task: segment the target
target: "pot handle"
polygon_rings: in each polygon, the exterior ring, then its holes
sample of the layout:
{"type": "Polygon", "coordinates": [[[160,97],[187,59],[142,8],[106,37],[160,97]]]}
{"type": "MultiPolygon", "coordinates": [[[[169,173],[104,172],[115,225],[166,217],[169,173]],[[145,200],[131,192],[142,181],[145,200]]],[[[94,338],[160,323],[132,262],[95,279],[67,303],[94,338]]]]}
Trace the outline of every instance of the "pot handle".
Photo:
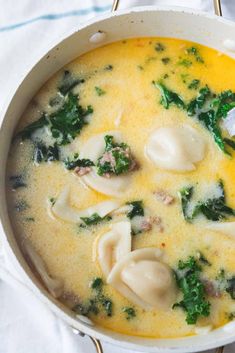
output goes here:
{"type": "MultiPolygon", "coordinates": [[[[222,16],[222,13],[221,0],[213,0],[214,7],[214,11],[216,15],[221,16],[222,16]]],[[[118,9],[119,1],[121,0],[113,0],[112,8],[112,12],[116,11],[118,9]]]]}
{"type": "Polygon", "coordinates": [[[101,340],[96,339],[96,338],[89,335],[87,335],[81,331],[76,328],[75,329],[72,325],[71,328],[74,334],[76,335],[80,335],[82,337],[87,336],[91,340],[95,347],[96,351],[96,353],[103,353],[103,350],[102,345],[100,341],[101,340]]]}

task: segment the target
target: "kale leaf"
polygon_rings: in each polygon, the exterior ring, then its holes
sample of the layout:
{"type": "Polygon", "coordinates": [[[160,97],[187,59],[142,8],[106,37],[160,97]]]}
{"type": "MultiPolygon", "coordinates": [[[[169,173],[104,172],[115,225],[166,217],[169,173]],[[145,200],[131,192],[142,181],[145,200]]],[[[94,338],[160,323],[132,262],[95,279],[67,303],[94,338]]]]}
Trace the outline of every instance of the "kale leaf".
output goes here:
{"type": "Polygon", "coordinates": [[[196,79],[194,79],[189,83],[188,88],[191,89],[196,89],[194,90],[198,89],[198,88],[200,84],[200,80],[196,79]]]}
{"type": "Polygon", "coordinates": [[[17,175],[14,175],[9,177],[9,179],[12,184],[12,189],[15,190],[21,187],[27,187],[27,185],[24,179],[24,176],[21,174],[17,175]]]}
{"type": "Polygon", "coordinates": [[[100,217],[99,214],[95,213],[93,214],[89,217],[80,217],[81,219],[84,223],[85,224],[81,224],[80,227],[90,226],[92,225],[96,225],[101,222],[104,221],[108,221],[112,219],[110,216],[100,217]]]}
{"type": "Polygon", "coordinates": [[[204,60],[200,54],[198,48],[191,46],[193,47],[187,48],[186,52],[189,54],[194,55],[197,62],[204,63],[204,60]]]}
{"type": "Polygon", "coordinates": [[[49,124],[49,121],[48,121],[46,116],[44,112],[41,117],[37,120],[30,124],[25,127],[23,127],[25,128],[16,135],[22,138],[22,140],[28,139],[31,139],[33,133],[37,130],[44,127],[45,126],[49,124]]]}
{"type": "Polygon", "coordinates": [[[199,109],[202,109],[207,100],[207,99],[211,97],[211,92],[207,85],[199,90],[199,92],[198,96],[190,101],[187,107],[187,112],[189,116],[192,116],[196,114],[199,109]]]}
{"type": "Polygon", "coordinates": [[[188,260],[184,261],[180,260],[178,264],[178,268],[176,272],[176,278],[177,284],[183,295],[183,299],[179,302],[174,304],[172,308],[182,308],[186,313],[186,322],[191,325],[192,324],[196,324],[197,320],[201,317],[208,317],[210,313],[210,303],[206,300],[206,296],[205,289],[204,285],[200,278],[200,274],[202,270],[201,266],[197,262],[195,258],[191,256],[188,260]]]}
{"type": "Polygon", "coordinates": [[[99,291],[102,290],[104,283],[102,278],[98,277],[97,277],[92,281],[91,286],[91,288],[99,291]]]}
{"type": "Polygon", "coordinates": [[[34,146],[33,161],[38,164],[42,162],[47,162],[58,161],[59,159],[59,151],[58,147],[56,143],[55,144],[51,146],[47,146],[41,142],[37,142],[33,144],[35,145],[34,146]]]}
{"type": "Polygon", "coordinates": [[[123,307],[122,310],[126,315],[125,318],[126,316],[126,320],[128,320],[128,321],[134,318],[135,316],[136,318],[136,312],[134,308],[130,307],[123,307]]]}
{"type": "Polygon", "coordinates": [[[128,202],[127,205],[131,205],[132,208],[131,209],[127,214],[127,216],[129,219],[133,219],[136,216],[144,216],[144,214],[143,201],[141,200],[137,201],[128,202]]]}
{"type": "Polygon", "coordinates": [[[106,91],[105,91],[101,88],[97,86],[95,86],[95,90],[98,96],[102,96],[102,95],[106,94],[106,91]]]}
{"type": "Polygon", "coordinates": [[[83,79],[77,78],[72,75],[70,71],[66,70],[65,70],[63,74],[62,80],[58,88],[59,92],[64,96],[69,92],[76,86],[81,83],[83,83],[86,81],[83,79]]]}
{"type": "Polygon", "coordinates": [[[204,201],[199,201],[194,208],[190,216],[187,211],[189,206],[193,191],[193,187],[184,188],[180,191],[181,203],[184,217],[186,221],[191,222],[194,218],[200,214],[202,214],[209,220],[214,221],[218,221],[223,219],[229,216],[235,215],[235,210],[232,208],[226,205],[226,201],[223,182],[220,180],[217,185],[221,192],[221,196],[208,199],[204,201]]]}
{"type": "Polygon", "coordinates": [[[226,290],[230,295],[233,300],[235,299],[235,276],[232,276],[231,278],[227,280],[227,286],[226,290]]]}
{"type": "Polygon", "coordinates": [[[111,317],[113,313],[113,304],[112,300],[108,297],[104,295],[103,290],[104,292],[104,283],[102,279],[103,278],[97,277],[92,281],[91,286],[93,293],[92,297],[86,302],[82,304],[75,305],[73,308],[73,311],[77,312],[83,315],[87,315],[92,314],[97,315],[101,311],[102,311],[109,317],[111,317]]]}
{"type": "Polygon", "coordinates": [[[207,129],[212,135],[214,139],[215,142],[224,153],[229,154],[226,150],[224,142],[221,131],[217,123],[217,121],[216,114],[214,110],[210,109],[210,110],[206,112],[202,112],[198,115],[198,119],[207,129]]]}
{"type": "Polygon", "coordinates": [[[168,109],[171,104],[175,104],[177,107],[185,109],[185,104],[182,98],[177,93],[172,91],[168,89],[162,81],[157,81],[159,82],[153,81],[153,85],[160,90],[161,95],[161,99],[160,103],[164,106],[165,109],[168,109]]]}
{"type": "Polygon", "coordinates": [[[109,135],[104,136],[105,144],[105,148],[104,152],[97,162],[97,171],[98,175],[102,176],[106,174],[112,174],[119,175],[125,173],[129,171],[133,165],[134,161],[130,152],[130,148],[127,144],[123,143],[118,144],[114,142],[114,137],[109,135]]]}
{"type": "Polygon", "coordinates": [[[234,150],[235,150],[235,141],[231,139],[227,138],[224,138],[224,142],[230,147],[234,150]]]}
{"type": "Polygon", "coordinates": [[[80,133],[82,128],[87,124],[85,117],[93,112],[92,106],[88,106],[86,109],[79,105],[79,100],[78,96],[73,94],[70,91],[66,96],[63,106],[53,113],[49,115],[44,114],[38,120],[30,124],[23,129],[19,134],[23,139],[29,138],[28,139],[32,138],[32,134],[38,129],[47,126],[51,132],[52,136],[56,141],[57,145],[64,145],[69,143],[80,133]]]}
{"type": "Polygon", "coordinates": [[[187,186],[189,187],[185,187],[179,191],[180,201],[181,199],[181,204],[183,215],[186,221],[191,222],[192,218],[192,216],[190,215],[188,215],[188,210],[189,204],[191,200],[193,194],[194,188],[193,186],[187,186]]]}
{"type": "Polygon", "coordinates": [[[161,43],[157,42],[159,43],[156,43],[155,48],[154,47],[155,51],[159,52],[163,52],[165,50],[165,46],[161,43]]]}
{"type": "Polygon", "coordinates": [[[227,90],[222,92],[211,102],[212,107],[216,107],[217,109],[216,116],[217,120],[221,118],[225,118],[230,110],[235,107],[235,93],[230,90],[227,90]]]}
{"type": "Polygon", "coordinates": [[[68,156],[64,161],[64,165],[66,169],[71,170],[75,169],[77,167],[90,167],[95,165],[94,162],[89,159],[80,159],[78,158],[78,154],[75,154],[72,160],[68,156]]]}

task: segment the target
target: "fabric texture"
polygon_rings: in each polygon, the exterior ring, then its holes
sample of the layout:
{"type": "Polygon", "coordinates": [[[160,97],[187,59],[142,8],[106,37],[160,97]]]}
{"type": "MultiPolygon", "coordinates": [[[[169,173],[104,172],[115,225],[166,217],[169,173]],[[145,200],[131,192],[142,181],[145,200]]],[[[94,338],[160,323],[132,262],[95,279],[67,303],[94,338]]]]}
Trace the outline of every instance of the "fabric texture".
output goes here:
{"type": "MultiPolygon", "coordinates": [[[[51,1],[39,0],[10,0],[6,1],[0,0],[0,100],[1,104],[0,111],[7,105],[11,96],[26,73],[36,60],[57,40],[64,37],[79,27],[80,24],[98,14],[110,11],[112,0],[69,0],[55,0],[51,1]]],[[[23,273],[17,272],[0,242],[0,301],[1,305],[0,316],[0,353],[85,353],[95,351],[89,339],[75,335],[67,325],[59,319],[32,293],[27,284],[27,280],[23,273]]],[[[198,9],[208,12],[213,12],[213,0],[130,0],[120,0],[120,8],[126,8],[144,5],[179,5],[198,9]]],[[[224,17],[235,20],[235,2],[230,0],[222,0],[224,17]]],[[[104,353],[128,353],[126,350],[104,343],[104,353]]],[[[235,344],[226,347],[225,353],[235,352],[235,344]]]]}

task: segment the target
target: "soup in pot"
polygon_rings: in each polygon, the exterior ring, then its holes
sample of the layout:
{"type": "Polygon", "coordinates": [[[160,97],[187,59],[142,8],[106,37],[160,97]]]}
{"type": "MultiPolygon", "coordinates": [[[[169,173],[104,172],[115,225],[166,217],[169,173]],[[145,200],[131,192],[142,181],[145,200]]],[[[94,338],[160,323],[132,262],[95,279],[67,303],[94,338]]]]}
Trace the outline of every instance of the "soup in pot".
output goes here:
{"type": "Polygon", "coordinates": [[[7,170],[7,193],[9,213],[17,239],[28,261],[50,293],[70,308],[75,315],[88,317],[93,323],[120,333],[145,337],[172,338],[204,333],[223,325],[235,317],[235,138],[235,63],[232,58],[204,46],[182,40],[167,38],[138,38],[116,42],[88,52],[67,65],[46,83],[33,99],[25,111],[16,130],[9,154],[7,170]]]}

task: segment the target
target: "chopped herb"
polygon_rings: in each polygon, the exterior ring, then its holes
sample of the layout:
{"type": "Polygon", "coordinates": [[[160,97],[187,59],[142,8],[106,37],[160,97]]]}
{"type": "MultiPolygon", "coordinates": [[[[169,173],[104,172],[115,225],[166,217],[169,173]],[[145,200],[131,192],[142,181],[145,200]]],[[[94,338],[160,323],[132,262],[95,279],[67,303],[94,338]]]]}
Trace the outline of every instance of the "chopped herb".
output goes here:
{"type": "Polygon", "coordinates": [[[163,64],[167,65],[170,61],[170,58],[169,57],[165,57],[160,60],[164,63],[163,64]]]}
{"type": "Polygon", "coordinates": [[[98,291],[102,290],[104,282],[103,282],[102,278],[98,277],[97,277],[92,281],[91,286],[91,288],[96,290],[100,290],[98,291]]]}
{"type": "Polygon", "coordinates": [[[25,181],[24,182],[24,178],[23,175],[19,174],[21,175],[16,175],[10,176],[10,179],[9,177],[11,184],[12,182],[12,189],[15,190],[21,187],[27,187],[27,185],[25,181]]]}
{"type": "Polygon", "coordinates": [[[157,52],[161,52],[165,50],[165,46],[161,43],[156,43],[155,48],[155,49],[157,52]]]}
{"type": "Polygon", "coordinates": [[[56,198],[52,197],[49,199],[49,200],[52,205],[54,205],[56,201],[56,198]]]}
{"type": "Polygon", "coordinates": [[[87,315],[92,314],[96,315],[99,314],[99,309],[97,304],[97,300],[95,299],[89,299],[88,301],[83,304],[78,304],[73,307],[72,310],[82,315],[89,316],[87,315]]]}
{"type": "Polygon", "coordinates": [[[109,135],[104,136],[105,144],[105,149],[103,155],[98,159],[97,166],[97,171],[98,175],[102,176],[106,174],[112,174],[119,175],[130,171],[135,163],[133,158],[131,154],[130,148],[127,144],[123,143],[118,144],[114,142],[114,137],[109,135]]]}
{"type": "Polygon", "coordinates": [[[207,100],[207,99],[211,97],[211,92],[207,85],[199,90],[199,94],[198,95],[195,99],[191,100],[187,107],[187,112],[189,116],[191,116],[195,115],[197,111],[203,107],[207,100]]]}
{"type": "Polygon", "coordinates": [[[192,65],[192,61],[189,60],[185,58],[180,60],[179,59],[178,64],[187,68],[188,68],[192,65]]]}
{"type": "Polygon", "coordinates": [[[231,139],[228,138],[224,138],[224,142],[230,147],[235,150],[235,141],[231,139]]]}
{"type": "Polygon", "coordinates": [[[112,316],[113,310],[113,305],[112,301],[108,298],[106,297],[102,297],[101,299],[101,303],[105,311],[107,316],[110,317],[112,316]]]}
{"type": "Polygon", "coordinates": [[[58,147],[56,143],[52,146],[47,146],[41,142],[34,143],[33,161],[38,164],[39,163],[44,162],[42,161],[47,162],[58,161],[59,159],[59,151],[58,147]]]}
{"type": "Polygon", "coordinates": [[[37,120],[30,124],[26,126],[23,130],[19,132],[18,136],[19,136],[23,139],[21,140],[30,139],[33,133],[37,130],[41,128],[42,128],[48,124],[48,121],[45,114],[43,113],[41,117],[37,120]]]}
{"type": "Polygon", "coordinates": [[[188,215],[188,210],[189,204],[191,200],[193,194],[194,188],[193,186],[188,186],[190,187],[185,187],[179,191],[180,201],[181,199],[181,204],[183,215],[186,221],[191,222],[192,218],[192,216],[190,215],[188,215]]]}
{"type": "Polygon", "coordinates": [[[128,321],[134,318],[135,316],[136,318],[136,313],[134,309],[135,308],[129,307],[123,307],[122,310],[125,314],[125,316],[128,321]]]}
{"type": "Polygon", "coordinates": [[[199,52],[198,48],[192,46],[192,47],[189,48],[185,51],[189,54],[194,55],[197,62],[204,63],[204,61],[199,52]]]}
{"type": "Polygon", "coordinates": [[[198,253],[198,257],[199,263],[200,261],[203,265],[210,266],[211,266],[211,264],[201,252],[198,253]]]}
{"type": "Polygon", "coordinates": [[[104,295],[103,291],[104,283],[102,279],[103,278],[97,277],[91,281],[91,287],[93,294],[92,292],[92,297],[87,301],[81,304],[75,305],[72,310],[86,316],[92,314],[97,315],[101,312],[103,311],[108,317],[112,316],[113,312],[113,305],[112,300],[104,295]]]}
{"type": "Polygon", "coordinates": [[[102,96],[102,95],[106,94],[106,91],[105,91],[99,87],[97,86],[95,86],[95,90],[98,96],[102,96]]]}
{"type": "Polygon", "coordinates": [[[141,65],[137,65],[137,68],[142,71],[144,70],[143,66],[141,65]]]}
{"type": "Polygon", "coordinates": [[[166,73],[165,75],[164,73],[163,79],[165,79],[169,77],[170,76],[166,73]]]}
{"type": "Polygon", "coordinates": [[[82,217],[80,218],[84,223],[85,224],[81,224],[80,227],[95,225],[96,225],[101,222],[104,221],[108,221],[112,219],[110,216],[101,217],[96,213],[93,214],[89,217],[82,217]]]}
{"type": "Polygon", "coordinates": [[[26,217],[25,220],[27,222],[35,222],[35,218],[33,217],[26,217]]]}
{"type": "Polygon", "coordinates": [[[184,108],[185,106],[185,105],[181,97],[176,93],[170,90],[166,87],[162,81],[157,81],[159,82],[153,81],[154,86],[160,90],[161,95],[161,99],[160,103],[164,106],[165,109],[168,109],[171,104],[175,104],[176,106],[180,108],[184,108]]]}
{"type": "Polygon", "coordinates": [[[45,126],[49,128],[53,138],[55,138],[57,145],[64,145],[69,143],[80,133],[82,128],[87,124],[85,117],[93,112],[92,106],[88,106],[85,110],[79,103],[79,99],[77,95],[73,95],[70,91],[66,97],[63,106],[55,112],[49,115],[44,114],[38,120],[27,126],[18,134],[23,139],[30,139],[32,135],[36,130],[45,126]]]}
{"type": "Polygon", "coordinates": [[[20,200],[18,201],[17,201],[14,207],[17,212],[22,212],[29,208],[29,207],[28,203],[24,200],[20,200]]]}
{"type": "Polygon", "coordinates": [[[193,79],[188,86],[189,89],[196,89],[194,90],[198,89],[198,88],[200,84],[200,80],[196,79],[193,79]]]}
{"type": "Polygon", "coordinates": [[[113,65],[109,65],[111,64],[107,65],[104,67],[104,70],[108,71],[112,71],[113,69],[113,65]]]}
{"type": "Polygon", "coordinates": [[[176,273],[176,278],[177,284],[183,295],[183,299],[179,302],[174,304],[172,308],[182,308],[186,313],[186,322],[191,325],[192,324],[196,324],[197,320],[201,317],[208,317],[210,313],[210,303],[206,299],[205,288],[203,283],[200,279],[200,275],[202,270],[201,266],[198,264],[195,258],[191,256],[188,260],[184,261],[180,260],[178,264],[178,269],[176,273]]]}
{"type": "Polygon", "coordinates": [[[186,83],[189,76],[189,74],[185,73],[183,73],[180,75],[183,82],[184,83],[186,83]]]}
{"type": "Polygon", "coordinates": [[[130,211],[127,213],[127,217],[130,219],[132,219],[136,216],[144,216],[144,213],[143,202],[141,199],[140,201],[136,201],[128,202],[127,205],[130,205],[132,207],[130,211]]]}
{"type": "Polygon", "coordinates": [[[230,312],[232,313],[227,313],[227,317],[229,321],[230,321],[234,320],[235,316],[235,312],[230,312]]]}
{"type": "Polygon", "coordinates": [[[83,83],[86,81],[83,79],[77,78],[72,75],[70,71],[66,70],[65,70],[63,74],[63,77],[61,82],[59,86],[58,87],[59,92],[64,96],[69,92],[76,86],[81,83],[83,83]]]}
{"type": "Polygon", "coordinates": [[[80,159],[78,158],[78,154],[75,154],[72,160],[68,157],[65,159],[64,164],[65,168],[69,170],[75,169],[77,167],[90,167],[96,165],[89,159],[80,159]]]}
{"type": "Polygon", "coordinates": [[[62,95],[57,93],[58,94],[54,97],[50,98],[49,102],[49,106],[53,107],[61,104],[64,98],[62,95]]]}
{"type": "Polygon", "coordinates": [[[227,286],[226,290],[230,295],[233,300],[235,300],[235,276],[232,276],[231,278],[227,280],[227,286]]]}

